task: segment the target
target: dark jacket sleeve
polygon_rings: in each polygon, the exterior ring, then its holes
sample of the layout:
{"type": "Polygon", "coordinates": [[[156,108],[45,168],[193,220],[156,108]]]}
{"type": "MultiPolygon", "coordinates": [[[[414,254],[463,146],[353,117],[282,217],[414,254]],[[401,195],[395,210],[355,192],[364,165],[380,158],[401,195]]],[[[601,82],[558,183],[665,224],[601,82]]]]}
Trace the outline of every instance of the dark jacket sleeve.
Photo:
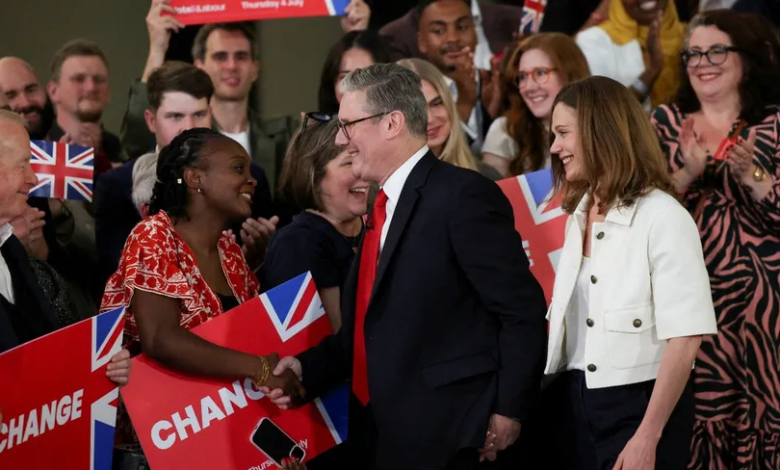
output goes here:
{"type": "Polygon", "coordinates": [[[330,390],[335,386],[351,377],[350,355],[348,351],[347,335],[346,330],[352,331],[352,328],[342,328],[340,331],[325,338],[316,346],[296,356],[302,364],[302,382],[307,392],[307,400],[312,400],[322,395],[330,390]]]}
{"type": "Polygon", "coordinates": [[[153,133],[149,130],[144,117],[144,112],[149,106],[146,85],[139,80],[135,80],[131,86],[129,94],[128,107],[124,116],[120,132],[120,139],[122,147],[130,159],[138,157],[155,149],[156,145],[156,139],[153,133]]]}
{"type": "Polygon", "coordinates": [[[515,229],[512,208],[497,185],[474,173],[473,180],[453,198],[450,231],[454,251],[459,264],[487,309],[500,322],[499,345],[500,364],[498,394],[494,413],[523,421],[529,416],[538,398],[546,351],[546,301],[541,287],[530,271],[529,263],[520,236],[515,229]]]}
{"type": "Polygon", "coordinates": [[[385,37],[392,52],[399,58],[421,58],[422,56],[418,48],[417,36],[418,30],[418,19],[414,9],[403,16],[383,26],[379,31],[380,35],[385,37]]]}

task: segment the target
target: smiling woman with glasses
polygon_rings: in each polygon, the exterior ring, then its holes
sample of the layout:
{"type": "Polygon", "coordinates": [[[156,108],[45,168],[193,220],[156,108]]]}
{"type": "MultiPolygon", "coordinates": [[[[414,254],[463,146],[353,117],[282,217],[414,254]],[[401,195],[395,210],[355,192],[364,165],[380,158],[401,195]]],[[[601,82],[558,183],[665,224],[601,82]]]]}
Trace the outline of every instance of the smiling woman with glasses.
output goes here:
{"type": "Polygon", "coordinates": [[[549,167],[550,161],[548,138],[552,105],[558,92],[567,84],[590,76],[588,65],[584,56],[573,40],[568,36],[558,33],[542,33],[530,37],[521,42],[512,53],[504,73],[504,81],[515,85],[510,96],[510,108],[505,115],[495,120],[490,127],[482,149],[483,162],[497,169],[504,176],[518,175],[549,167]]]}
{"type": "Polygon", "coordinates": [[[777,34],[758,17],[725,10],[713,10],[696,16],[691,22],[680,62],[682,82],[674,104],[655,109],[652,119],[669,162],[677,192],[698,223],[720,334],[704,338],[694,373],[698,403],[690,468],[778,468],[780,432],[762,416],[762,410],[776,409],[780,396],[780,381],[776,359],[780,353],[780,341],[773,329],[780,321],[780,262],[776,254],[780,252],[780,108],[780,67],[777,34]]]}

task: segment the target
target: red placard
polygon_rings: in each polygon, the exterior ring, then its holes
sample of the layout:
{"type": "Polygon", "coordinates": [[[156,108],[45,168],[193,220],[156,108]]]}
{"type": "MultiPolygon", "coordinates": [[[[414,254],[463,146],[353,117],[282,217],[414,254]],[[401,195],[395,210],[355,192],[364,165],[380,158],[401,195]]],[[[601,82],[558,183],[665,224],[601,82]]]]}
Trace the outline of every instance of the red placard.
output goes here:
{"type": "Polygon", "coordinates": [[[112,356],[120,351],[124,320],[123,309],[117,309],[86,320],[37,339],[0,355],[0,410],[4,416],[0,431],[0,469],[23,469],[110,470],[113,449],[118,388],[105,377],[105,369],[112,356]]]}
{"type": "Polygon", "coordinates": [[[552,170],[546,169],[499,181],[499,185],[509,200],[513,208],[516,228],[523,238],[523,244],[530,262],[532,272],[543,287],[548,305],[551,301],[557,263],[564,243],[567,215],[562,211],[560,199],[553,196],[552,170]]]}
{"type": "MultiPolygon", "coordinates": [[[[251,437],[263,417],[271,420],[260,431],[267,431],[262,440],[272,446],[276,438],[285,439],[285,434],[305,452],[307,461],[346,439],[346,428],[348,389],[346,384],[312,403],[292,411],[281,411],[261,394],[249,380],[215,380],[190,377],[167,370],[147,357],[142,355],[134,359],[130,383],[120,391],[151,468],[163,468],[259,470],[273,467],[272,461],[251,442],[251,437]]],[[[196,334],[213,343],[252,354],[265,355],[276,351],[281,357],[298,353],[316,344],[332,331],[310,274],[304,274],[192,330],[196,334]]]]}
{"type": "Polygon", "coordinates": [[[171,0],[171,5],[176,12],[175,17],[181,22],[186,25],[225,22],[261,20],[298,17],[343,15],[349,0],[206,0],[171,0]]]}

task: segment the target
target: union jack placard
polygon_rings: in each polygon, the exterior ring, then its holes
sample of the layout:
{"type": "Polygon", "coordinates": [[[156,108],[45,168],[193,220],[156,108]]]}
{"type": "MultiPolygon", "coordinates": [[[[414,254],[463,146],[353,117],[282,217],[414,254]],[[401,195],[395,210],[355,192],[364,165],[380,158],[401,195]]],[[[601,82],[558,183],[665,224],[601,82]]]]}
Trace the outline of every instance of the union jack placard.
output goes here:
{"type": "Polygon", "coordinates": [[[561,207],[561,200],[553,195],[553,184],[551,169],[542,170],[503,180],[498,183],[513,207],[516,228],[522,237],[532,272],[543,287],[548,303],[551,299],[556,269],[564,241],[567,216],[561,207]]]}
{"type": "Polygon", "coordinates": [[[38,184],[30,191],[30,196],[37,197],[76,200],[92,201],[94,170],[94,149],[55,142],[45,141],[31,141],[31,165],[38,178],[38,184]]]}
{"type": "Polygon", "coordinates": [[[0,425],[0,469],[111,470],[117,408],[118,386],[106,379],[106,368],[111,358],[120,351],[124,321],[124,308],[119,308],[102,314],[44,336],[0,354],[0,401],[2,405],[3,421],[0,425]]]}

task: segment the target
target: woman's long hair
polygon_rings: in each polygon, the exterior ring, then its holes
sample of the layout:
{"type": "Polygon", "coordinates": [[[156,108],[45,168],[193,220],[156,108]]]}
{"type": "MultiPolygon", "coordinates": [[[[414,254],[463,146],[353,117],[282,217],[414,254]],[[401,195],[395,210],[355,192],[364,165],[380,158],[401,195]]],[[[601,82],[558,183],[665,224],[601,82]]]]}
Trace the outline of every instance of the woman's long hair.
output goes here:
{"type": "MultiPolygon", "coordinates": [[[[515,86],[510,98],[510,107],[506,114],[506,130],[518,145],[518,152],[510,163],[510,174],[517,175],[542,169],[545,165],[545,157],[548,147],[548,133],[543,123],[534,116],[519,93],[515,86]]],[[[590,76],[588,64],[583,54],[572,38],[562,33],[542,33],[531,36],[520,42],[512,53],[506,67],[503,77],[506,82],[512,82],[517,78],[519,64],[523,54],[537,48],[549,56],[564,85],[590,76]]],[[[505,83],[505,90],[510,85],[505,83]]]]}
{"type": "Polygon", "coordinates": [[[401,66],[413,71],[422,79],[430,83],[440,96],[449,117],[451,125],[450,133],[444,145],[439,159],[459,167],[474,170],[478,169],[476,161],[470,149],[464,132],[460,124],[460,120],[455,102],[442,74],[439,69],[429,62],[421,59],[411,58],[413,59],[402,59],[396,63],[401,66]]]}
{"type": "Polygon", "coordinates": [[[599,200],[599,213],[605,213],[609,208],[633,205],[639,197],[656,188],[673,194],[673,186],[667,167],[667,161],[660,147],[656,133],[641,104],[627,88],[618,82],[607,77],[596,76],[566,85],[556,98],[553,109],[560,105],[566,105],[575,110],[580,143],[579,150],[585,173],[585,180],[571,182],[567,181],[564,167],[560,158],[552,158],[553,177],[556,190],[562,191],[564,211],[572,214],[586,193],[595,194],[599,200]]]}

